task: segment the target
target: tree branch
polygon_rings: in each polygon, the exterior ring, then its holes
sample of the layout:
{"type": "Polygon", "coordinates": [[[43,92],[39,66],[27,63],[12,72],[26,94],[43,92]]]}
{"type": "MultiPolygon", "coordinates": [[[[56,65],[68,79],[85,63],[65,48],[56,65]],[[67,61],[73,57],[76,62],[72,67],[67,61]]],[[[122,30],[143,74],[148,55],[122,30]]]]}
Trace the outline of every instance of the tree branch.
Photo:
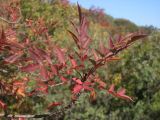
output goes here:
{"type": "Polygon", "coordinates": [[[47,114],[35,115],[14,115],[10,114],[8,115],[4,114],[0,114],[0,118],[4,118],[2,117],[7,118],[41,118],[49,116],[51,114],[47,114]]]}

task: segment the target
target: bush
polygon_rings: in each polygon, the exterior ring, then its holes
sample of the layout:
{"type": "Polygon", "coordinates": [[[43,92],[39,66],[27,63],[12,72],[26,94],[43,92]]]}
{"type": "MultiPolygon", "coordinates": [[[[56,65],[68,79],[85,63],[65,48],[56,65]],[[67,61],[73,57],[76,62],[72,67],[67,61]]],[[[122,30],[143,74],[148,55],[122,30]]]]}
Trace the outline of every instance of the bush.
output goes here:
{"type": "MultiPolygon", "coordinates": [[[[29,19],[21,20],[22,16],[20,5],[18,0],[14,0],[6,3],[7,4],[2,4],[2,9],[7,12],[1,13],[1,20],[8,24],[7,29],[2,27],[0,37],[1,63],[2,68],[0,84],[2,93],[0,102],[0,106],[4,113],[0,116],[11,118],[11,117],[20,118],[52,118],[57,119],[61,118],[68,109],[72,109],[82,95],[90,95],[90,100],[94,103],[97,91],[100,91],[111,94],[115,97],[130,101],[134,100],[125,94],[126,90],[122,87],[115,91],[115,83],[103,81],[100,77],[100,73],[96,72],[106,64],[112,61],[121,60],[117,55],[118,53],[132,45],[135,41],[147,36],[145,33],[139,32],[130,33],[123,36],[119,36],[112,38],[110,35],[108,42],[108,49],[101,40],[99,43],[99,47],[95,48],[91,45],[92,41],[91,37],[88,34],[89,22],[86,17],[82,14],[80,6],[78,4],[79,23],[71,22],[75,32],[68,30],[68,32],[74,40],[76,46],[72,48],[62,48],[51,39],[53,39],[45,22],[45,18],[38,18],[42,15],[35,16],[35,20],[29,19]],[[27,116],[15,115],[13,114],[36,114],[27,116]],[[36,115],[37,108],[40,115],[36,115]],[[44,114],[43,114],[47,108],[49,110],[44,114]],[[7,75],[4,73],[7,72],[7,75]],[[35,105],[35,107],[31,106],[35,105]]],[[[97,116],[98,119],[102,117],[100,113],[97,116]]],[[[86,114],[88,117],[90,114],[86,114]]]]}

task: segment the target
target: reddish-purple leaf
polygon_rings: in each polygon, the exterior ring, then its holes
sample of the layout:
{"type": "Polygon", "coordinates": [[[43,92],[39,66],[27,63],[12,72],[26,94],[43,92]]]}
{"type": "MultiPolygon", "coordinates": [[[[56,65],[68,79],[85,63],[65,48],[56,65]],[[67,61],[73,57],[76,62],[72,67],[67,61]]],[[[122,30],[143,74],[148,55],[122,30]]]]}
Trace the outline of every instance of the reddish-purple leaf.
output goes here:
{"type": "Polygon", "coordinates": [[[83,86],[78,84],[76,84],[73,89],[72,92],[73,94],[77,94],[80,93],[80,92],[83,88],[83,86]]]}
{"type": "Polygon", "coordinates": [[[97,86],[101,89],[105,89],[106,85],[106,83],[102,81],[98,76],[97,78],[93,80],[97,83],[98,83],[99,86],[97,86]]]}
{"type": "Polygon", "coordinates": [[[116,96],[121,98],[127,100],[133,101],[134,100],[130,97],[126,95],[125,94],[126,90],[123,88],[118,91],[117,92],[116,96]]]}
{"type": "Polygon", "coordinates": [[[49,78],[48,73],[44,66],[40,66],[40,74],[42,77],[43,81],[47,81],[49,78]]]}
{"type": "Polygon", "coordinates": [[[122,36],[120,35],[118,35],[117,39],[117,43],[120,43],[122,40],[122,36]]]}
{"type": "MultiPolygon", "coordinates": [[[[85,41],[88,39],[87,30],[88,32],[89,23],[85,17],[83,16],[81,24],[79,30],[80,35],[84,37],[80,37],[83,38],[87,39],[85,41]]],[[[82,40],[83,40],[83,39],[82,38],[82,40]]]]}
{"type": "Polygon", "coordinates": [[[115,90],[115,86],[116,85],[112,84],[109,89],[108,92],[111,94],[115,95],[115,91],[114,88],[115,90]]]}
{"type": "Polygon", "coordinates": [[[32,59],[37,63],[42,66],[43,65],[43,61],[40,55],[36,53],[34,48],[29,48],[29,52],[32,59]]]}
{"type": "Polygon", "coordinates": [[[57,67],[54,65],[50,65],[52,73],[55,75],[58,75],[57,67]]]}
{"type": "Polygon", "coordinates": [[[76,82],[78,84],[82,85],[83,83],[80,79],[76,78],[72,78],[72,80],[76,82]]]}
{"type": "Polygon", "coordinates": [[[44,50],[39,48],[36,48],[35,51],[40,57],[41,55],[41,59],[42,57],[44,61],[45,60],[50,64],[52,64],[52,61],[49,54],[44,50]]]}
{"type": "Polygon", "coordinates": [[[111,49],[115,48],[114,47],[113,41],[111,36],[109,39],[109,48],[111,49]]]}
{"type": "Polygon", "coordinates": [[[84,42],[83,47],[84,49],[88,49],[89,43],[90,45],[91,39],[89,38],[84,42]]]}
{"type": "Polygon", "coordinates": [[[39,69],[39,65],[37,64],[30,64],[24,67],[21,67],[21,71],[26,72],[33,72],[39,69]]]}
{"type": "Polygon", "coordinates": [[[83,86],[84,90],[89,91],[93,91],[94,89],[85,85],[83,86]]]}
{"type": "Polygon", "coordinates": [[[23,54],[22,52],[18,53],[17,53],[8,57],[3,60],[8,63],[13,63],[20,58],[23,54]]]}
{"type": "Polygon", "coordinates": [[[50,109],[54,107],[62,105],[62,102],[51,102],[53,103],[49,104],[47,108],[50,109]]]}
{"type": "Polygon", "coordinates": [[[149,35],[142,33],[138,33],[134,35],[131,37],[131,42],[135,41],[136,40],[141,39],[149,35]]]}
{"type": "Polygon", "coordinates": [[[78,29],[76,25],[71,21],[72,26],[73,26],[77,33],[78,33],[78,29]]]}
{"type": "Polygon", "coordinates": [[[81,60],[83,61],[87,60],[88,56],[88,52],[86,52],[86,54],[85,52],[83,56],[81,56],[81,60]]]}
{"type": "Polygon", "coordinates": [[[16,31],[15,31],[11,28],[9,28],[5,30],[6,32],[5,33],[6,37],[15,36],[16,36],[16,31]]]}
{"type": "Polygon", "coordinates": [[[109,53],[111,51],[103,45],[105,44],[101,42],[103,41],[100,41],[99,48],[100,49],[95,51],[98,53],[103,57],[109,53]]]}
{"type": "MultiPolygon", "coordinates": [[[[26,120],[26,118],[24,117],[19,117],[18,120],[26,120]]],[[[13,120],[15,120],[14,118],[13,120]]],[[[11,118],[11,120],[12,120],[12,119],[11,118]]]]}
{"type": "Polygon", "coordinates": [[[72,65],[72,68],[76,68],[77,67],[77,63],[73,57],[69,55],[70,61],[72,65]]]}
{"type": "Polygon", "coordinates": [[[65,83],[69,81],[64,77],[62,75],[60,78],[62,81],[63,82],[65,83]]]}
{"type": "Polygon", "coordinates": [[[72,32],[68,30],[68,31],[71,35],[76,44],[79,49],[80,49],[79,42],[79,40],[76,35],[72,32]]]}
{"type": "Polygon", "coordinates": [[[122,38],[122,41],[128,40],[128,43],[130,43],[134,41],[145,37],[149,35],[146,35],[148,34],[137,32],[133,33],[130,33],[126,35],[126,36],[122,38]]]}
{"type": "Polygon", "coordinates": [[[108,92],[113,95],[120,98],[127,100],[134,101],[131,99],[132,98],[126,95],[125,94],[125,89],[123,88],[116,92],[115,92],[114,88],[115,88],[114,84],[112,84],[109,89],[108,92]]]}
{"type": "Polygon", "coordinates": [[[94,51],[96,50],[92,50],[93,56],[94,56],[94,60],[97,61],[99,60],[99,58],[96,52],[94,51]]]}
{"type": "Polygon", "coordinates": [[[52,65],[52,61],[50,56],[46,54],[45,56],[44,54],[44,57],[50,65],[51,63],[52,65]]]}
{"type": "MultiPolygon", "coordinates": [[[[48,85],[43,83],[44,82],[38,81],[37,86],[38,87],[34,90],[37,92],[41,92],[45,94],[48,94],[48,85]]],[[[38,77],[37,79],[39,80],[38,77]]]]}
{"type": "Polygon", "coordinates": [[[7,45],[11,48],[14,49],[12,48],[16,49],[14,48],[19,49],[24,49],[24,45],[21,43],[16,42],[12,41],[5,44],[7,45]]]}
{"type": "Polygon", "coordinates": [[[84,85],[89,86],[93,84],[90,82],[86,81],[85,80],[84,85]]]}
{"type": "Polygon", "coordinates": [[[79,18],[80,23],[82,23],[82,14],[81,9],[78,3],[77,4],[78,8],[79,18]]]}
{"type": "Polygon", "coordinates": [[[64,54],[64,53],[60,48],[56,47],[55,47],[54,51],[60,63],[62,63],[64,65],[66,61],[64,54]]]}

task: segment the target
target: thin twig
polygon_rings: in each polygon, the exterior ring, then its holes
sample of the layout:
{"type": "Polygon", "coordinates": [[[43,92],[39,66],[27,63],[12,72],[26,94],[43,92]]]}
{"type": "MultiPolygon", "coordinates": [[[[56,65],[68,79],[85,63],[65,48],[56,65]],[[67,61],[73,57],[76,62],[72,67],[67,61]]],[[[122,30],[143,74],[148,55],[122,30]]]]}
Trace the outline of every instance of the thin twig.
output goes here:
{"type": "Polygon", "coordinates": [[[53,84],[55,85],[50,85],[50,87],[56,87],[64,84],[64,82],[60,82],[62,83],[53,84]]]}
{"type": "Polygon", "coordinates": [[[4,117],[9,118],[41,118],[49,116],[49,114],[45,114],[37,115],[16,115],[10,114],[8,115],[4,114],[0,114],[0,118],[4,117]]]}

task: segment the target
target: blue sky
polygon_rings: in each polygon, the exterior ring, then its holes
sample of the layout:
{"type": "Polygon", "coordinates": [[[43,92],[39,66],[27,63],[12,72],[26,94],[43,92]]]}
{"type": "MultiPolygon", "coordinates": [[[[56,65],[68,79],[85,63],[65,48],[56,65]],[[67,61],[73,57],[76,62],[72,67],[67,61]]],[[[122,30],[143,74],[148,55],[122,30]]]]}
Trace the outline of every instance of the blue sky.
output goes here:
{"type": "Polygon", "coordinates": [[[70,0],[71,3],[75,3],[78,1],[78,3],[82,6],[86,8],[89,8],[93,6],[97,7],[102,8],[104,9],[106,13],[114,17],[115,18],[124,18],[128,19],[133,22],[137,24],[138,25],[152,25],[156,27],[160,28],[160,0],[74,0],[70,0]]]}

